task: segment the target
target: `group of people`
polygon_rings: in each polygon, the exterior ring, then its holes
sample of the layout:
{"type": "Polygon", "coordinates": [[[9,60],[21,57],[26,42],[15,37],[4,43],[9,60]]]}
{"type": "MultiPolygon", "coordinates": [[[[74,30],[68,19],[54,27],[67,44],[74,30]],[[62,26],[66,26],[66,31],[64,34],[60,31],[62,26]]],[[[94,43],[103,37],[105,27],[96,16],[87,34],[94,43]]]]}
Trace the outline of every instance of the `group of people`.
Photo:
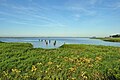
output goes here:
{"type": "MultiPolygon", "coordinates": [[[[50,44],[51,42],[51,40],[40,40],[39,38],[39,41],[43,42],[44,41],[46,45],[50,44]]],[[[54,47],[56,44],[56,39],[53,43],[54,47]]]]}

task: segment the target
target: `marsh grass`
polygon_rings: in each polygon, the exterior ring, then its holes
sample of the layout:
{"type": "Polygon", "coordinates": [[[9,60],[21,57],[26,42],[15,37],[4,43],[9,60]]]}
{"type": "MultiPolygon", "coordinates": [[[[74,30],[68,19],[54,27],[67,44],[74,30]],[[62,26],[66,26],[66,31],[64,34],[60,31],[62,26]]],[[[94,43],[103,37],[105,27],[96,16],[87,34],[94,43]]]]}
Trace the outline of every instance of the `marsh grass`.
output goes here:
{"type": "Polygon", "coordinates": [[[120,38],[111,38],[107,37],[109,38],[90,38],[93,39],[100,39],[104,41],[115,42],[120,42],[120,38]]]}
{"type": "Polygon", "coordinates": [[[85,45],[76,45],[72,44],[70,45],[66,45],[66,44],[57,49],[49,49],[33,48],[31,44],[27,43],[0,43],[0,79],[3,80],[48,80],[73,80],[119,80],[120,78],[120,48],[118,47],[105,46],[85,45]]]}

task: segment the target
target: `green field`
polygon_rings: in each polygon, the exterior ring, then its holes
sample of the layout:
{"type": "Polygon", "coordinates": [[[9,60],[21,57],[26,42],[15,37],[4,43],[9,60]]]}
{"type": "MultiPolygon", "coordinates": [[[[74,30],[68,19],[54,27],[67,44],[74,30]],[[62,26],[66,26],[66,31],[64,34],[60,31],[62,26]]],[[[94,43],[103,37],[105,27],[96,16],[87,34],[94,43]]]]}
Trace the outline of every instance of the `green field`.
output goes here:
{"type": "Polygon", "coordinates": [[[31,44],[27,43],[0,43],[0,80],[120,80],[120,47],[101,46],[89,45],[76,45],[72,44],[70,45],[66,45],[66,44],[57,49],[49,49],[33,48],[31,44]]]}
{"type": "Polygon", "coordinates": [[[100,39],[104,41],[115,42],[120,42],[120,38],[101,38],[97,37],[99,38],[90,38],[93,39],[100,39]]]}

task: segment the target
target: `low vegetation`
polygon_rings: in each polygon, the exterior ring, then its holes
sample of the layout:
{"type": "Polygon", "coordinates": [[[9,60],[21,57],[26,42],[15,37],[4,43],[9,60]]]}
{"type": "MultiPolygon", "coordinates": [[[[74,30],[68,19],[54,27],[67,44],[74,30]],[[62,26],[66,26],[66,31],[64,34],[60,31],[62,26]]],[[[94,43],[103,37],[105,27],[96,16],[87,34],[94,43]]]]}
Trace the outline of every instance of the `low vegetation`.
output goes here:
{"type": "Polygon", "coordinates": [[[66,44],[57,49],[49,49],[33,48],[31,44],[27,43],[0,43],[0,80],[68,80],[66,79],[71,80],[120,80],[120,47],[101,46],[89,45],[66,45],[66,44]]]}
{"type": "Polygon", "coordinates": [[[1,40],[0,43],[3,43],[1,40]]]}
{"type": "Polygon", "coordinates": [[[116,34],[114,35],[110,35],[110,37],[116,38],[120,38],[120,34],[116,34]]]}
{"type": "Polygon", "coordinates": [[[103,38],[102,40],[106,41],[115,42],[120,42],[120,38],[103,38]]]}
{"type": "Polygon", "coordinates": [[[99,38],[97,38],[95,37],[90,39],[100,39],[104,41],[115,42],[120,42],[120,38],[113,38],[109,37],[105,38],[101,38],[97,37],[99,38]]]}
{"type": "Polygon", "coordinates": [[[111,35],[108,37],[93,37],[90,39],[100,39],[104,41],[115,42],[120,42],[120,34],[114,34],[116,35],[111,35]]]}

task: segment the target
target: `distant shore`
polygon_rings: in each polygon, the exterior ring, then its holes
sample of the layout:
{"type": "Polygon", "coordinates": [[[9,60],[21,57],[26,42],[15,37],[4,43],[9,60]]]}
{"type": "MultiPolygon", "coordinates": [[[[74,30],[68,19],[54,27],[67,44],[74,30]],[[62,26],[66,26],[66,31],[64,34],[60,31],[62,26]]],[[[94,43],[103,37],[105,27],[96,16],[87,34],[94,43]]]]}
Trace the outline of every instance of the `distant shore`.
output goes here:
{"type": "Polygon", "coordinates": [[[105,38],[101,37],[94,37],[89,39],[99,39],[104,41],[115,42],[120,42],[120,37],[116,38],[106,37],[105,38]]]}

